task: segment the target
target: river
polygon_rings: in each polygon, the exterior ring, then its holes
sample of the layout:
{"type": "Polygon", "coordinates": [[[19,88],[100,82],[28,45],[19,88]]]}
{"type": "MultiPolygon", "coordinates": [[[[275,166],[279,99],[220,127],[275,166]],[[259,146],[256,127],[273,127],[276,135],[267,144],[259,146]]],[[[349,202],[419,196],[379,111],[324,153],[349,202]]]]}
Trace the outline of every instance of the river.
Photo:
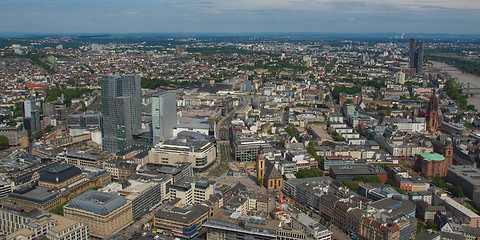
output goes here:
{"type": "MultiPolygon", "coordinates": [[[[480,76],[479,76],[465,72],[462,71],[455,67],[442,62],[435,62],[435,61],[431,63],[433,63],[433,67],[440,70],[441,71],[447,72],[451,77],[456,78],[457,82],[465,84],[470,83],[477,86],[480,86],[480,76]]],[[[468,96],[467,100],[468,104],[472,104],[475,105],[475,108],[480,110],[480,94],[476,94],[472,96],[468,96]]]]}

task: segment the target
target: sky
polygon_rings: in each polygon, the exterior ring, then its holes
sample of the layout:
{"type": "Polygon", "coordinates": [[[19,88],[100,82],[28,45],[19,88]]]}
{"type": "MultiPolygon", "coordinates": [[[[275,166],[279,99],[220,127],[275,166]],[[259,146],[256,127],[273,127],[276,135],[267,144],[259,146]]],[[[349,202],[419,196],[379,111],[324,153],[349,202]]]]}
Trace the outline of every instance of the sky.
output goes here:
{"type": "Polygon", "coordinates": [[[171,33],[175,32],[190,33],[245,33],[280,32],[345,33],[433,33],[480,34],[480,0],[475,0],[0,0],[0,32],[41,33],[171,33]]]}

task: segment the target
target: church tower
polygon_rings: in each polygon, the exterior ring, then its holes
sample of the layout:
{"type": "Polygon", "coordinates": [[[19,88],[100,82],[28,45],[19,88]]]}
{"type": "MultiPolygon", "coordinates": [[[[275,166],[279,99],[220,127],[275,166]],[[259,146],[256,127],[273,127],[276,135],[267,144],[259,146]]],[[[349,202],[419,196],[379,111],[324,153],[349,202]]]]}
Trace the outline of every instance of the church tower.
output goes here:
{"type": "Polygon", "coordinates": [[[453,143],[451,138],[449,137],[448,137],[445,142],[445,151],[444,156],[446,160],[446,165],[445,163],[446,169],[444,170],[448,171],[448,167],[450,167],[453,163],[453,143]]]}
{"type": "Polygon", "coordinates": [[[261,184],[263,184],[264,179],[265,175],[265,157],[262,146],[261,148],[260,146],[258,153],[257,160],[257,165],[256,169],[257,173],[257,182],[261,184]]]}
{"type": "Polygon", "coordinates": [[[434,131],[438,129],[440,124],[438,110],[438,100],[435,93],[434,89],[432,95],[430,98],[427,108],[425,119],[427,126],[426,130],[429,131],[434,131]]]}

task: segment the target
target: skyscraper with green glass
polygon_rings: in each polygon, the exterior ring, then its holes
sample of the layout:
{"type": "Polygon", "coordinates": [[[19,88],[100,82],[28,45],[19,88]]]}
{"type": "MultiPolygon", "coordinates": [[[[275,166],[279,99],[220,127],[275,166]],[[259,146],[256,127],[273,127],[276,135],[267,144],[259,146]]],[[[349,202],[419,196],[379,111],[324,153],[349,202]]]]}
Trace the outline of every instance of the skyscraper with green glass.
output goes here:
{"type": "Polygon", "coordinates": [[[103,76],[101,82],[102,110],[103,117],[102,142],[102,147],[105,152],[116,153],[121,150],[132,145],[133,141],[132,134],[137,134],[141,132],[141,80],[139,75],[126,75],[122,76],[114,75],[103,76]]]}

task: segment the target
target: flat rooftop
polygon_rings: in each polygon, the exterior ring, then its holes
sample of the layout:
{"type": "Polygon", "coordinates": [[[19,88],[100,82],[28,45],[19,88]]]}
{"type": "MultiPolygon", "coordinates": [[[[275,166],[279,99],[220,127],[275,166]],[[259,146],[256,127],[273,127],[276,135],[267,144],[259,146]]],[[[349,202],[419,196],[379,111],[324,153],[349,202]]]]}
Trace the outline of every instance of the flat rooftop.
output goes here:
{"type": "Polygon", "coordinates": [[[378,165],[372,164],[364,165],[366,164],[355,164],[351,165],[334,165],[330,166],[331,171],[332,171],[337,175],[371,175],[386,174],[386,172],[383,168],[378,165]]]}
{"type": "Polygon", "coordinates": [[[91,212],[100,215],[107,215],[112,212],[126,203],[126,199],[122,196],[120,196],[115,193],[108,193],[92,190],[90,190],[72,199],[67,206],[91,212]]]}
{"type": "Polygon", "coordinates": [[[164,219],[178,222],[187,223],[188,223],[198,218],[209,211],[209,207],[201,205],[195,205],[191,206],[188,206],[184,208],[177,207],[169,208],[168,206],[163,209],[159,211],[155,214],[155,218],[164,219]]]}
{"type": "Polygon", "coordinates": [[[453,173],[457,175],[457,176],[474,185],[480,185],[480,169],[477,168],[473,166],[467,165],[453,165],[449,167],[448,171],[453,173]]]}

